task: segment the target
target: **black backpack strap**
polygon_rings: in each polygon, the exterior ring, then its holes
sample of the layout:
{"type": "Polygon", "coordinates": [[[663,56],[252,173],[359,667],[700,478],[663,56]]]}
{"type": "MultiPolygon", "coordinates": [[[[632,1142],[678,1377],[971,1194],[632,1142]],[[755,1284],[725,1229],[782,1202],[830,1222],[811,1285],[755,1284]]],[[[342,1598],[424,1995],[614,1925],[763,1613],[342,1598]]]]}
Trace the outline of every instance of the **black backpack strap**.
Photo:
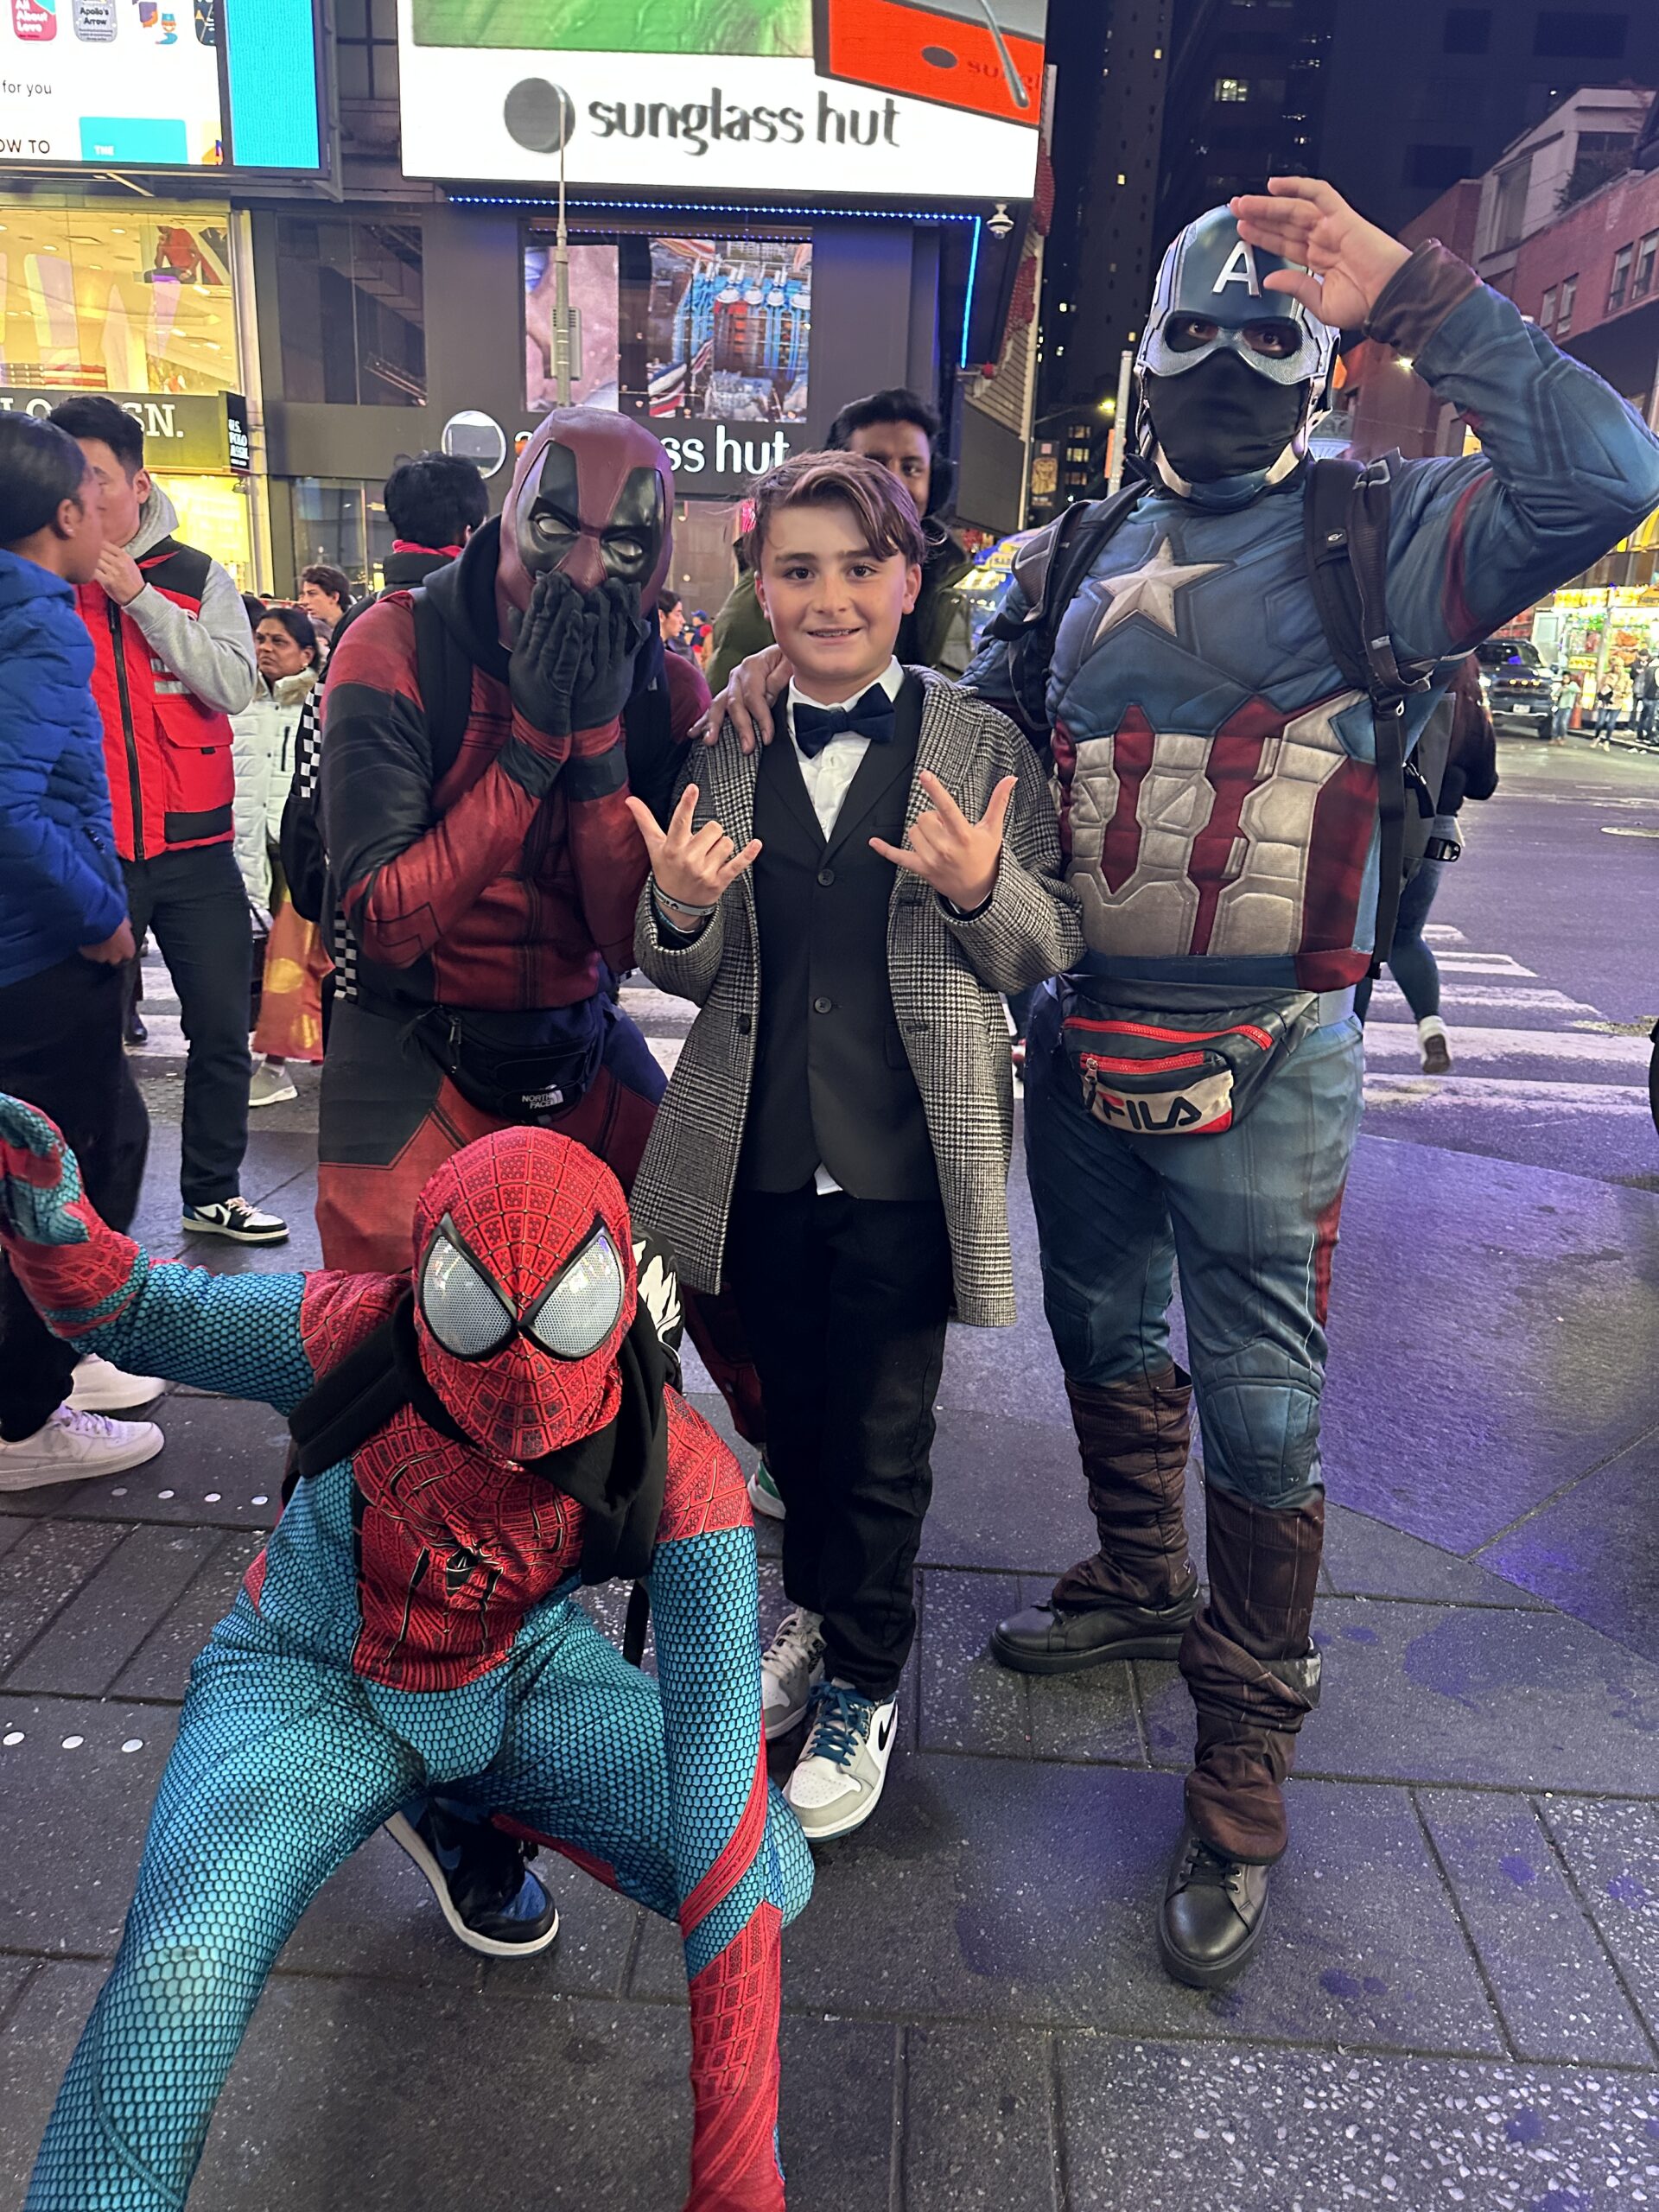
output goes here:
{"type": "Polygon", "coordinates": [[[473,664],[451,637],[440,612],[423,587],[416,587],[411,594],[418,685],[428,729],[435,788],[457,760],[471,714],[473,664]]]}
{"type": "Polygon", "coordinates": [[[284,1500],[297,1480],[315,1477],[352,1454],[389,1421],[409,1397],[408,1385],[396,1359],[396,1315],[390,1316],[343,1359],[322,1375],[291,1412],[288,1424],[293,1442],[284,1500]]]}
{"type": "Polygon", "coordinates": [[[1392,947],[1405,871],[1407,790],[1406,701],[1428,687],[1427,671],[1397,663],[1387,613],[1387,571],[1394,455],[1363,466],[1343,459],[1311,463],[1304,507],[1305,551],[1310,582],[1332,658],[1347,682],[1368,694],[1373,708],[1380,830],[1378,889],[1372,966],[1378,970],[1392,947]]]}
{"type": "Polygon", "coordinates": [[[648,1586],[641,1580],[632,1585],[626,1607],[622,1648],[625,1662],[637,1668],[641,1666],[650,1618],[650,1598],[648,1586]]]}
{"type": "Polygon", "coordinates": [[[997,614],[988,627],[988,636],[1009,643],[1009,666],[1016,720],[1039,745],[1047,742],[1046,689],[1058,632],[1065,614],[1101,550],[1144,494],[1147,486],[1137,480],[1103,501],[1077,502],[1020,549],[1011,572],[1027,603],[1024,615],[997,614]]]}

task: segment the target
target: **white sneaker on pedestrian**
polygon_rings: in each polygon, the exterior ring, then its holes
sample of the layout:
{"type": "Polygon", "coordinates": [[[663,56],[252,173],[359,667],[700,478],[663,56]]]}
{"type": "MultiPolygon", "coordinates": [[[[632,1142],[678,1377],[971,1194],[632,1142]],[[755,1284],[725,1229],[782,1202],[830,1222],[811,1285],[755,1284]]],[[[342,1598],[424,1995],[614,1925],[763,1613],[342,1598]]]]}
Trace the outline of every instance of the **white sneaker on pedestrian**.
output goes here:
{"type": "Polygon", "coordinates": [[[747,1485],[747,1495],[753,1511],[767,1518],[780,1521],[786,1517],[786,1506],[763,1455],[747,1485]]]}
{"type": "Polygon", "coordinates": [[[822,1682],[812,1694],[810,1730],[803,1751],[784,1789],[784,1796],[810,1844],[827,1841],[855,1831],[872,1815],[881,1795],[896,1734],[897,1699],[878,1702],[865,1697],[841,1681],[822,1682]]]}
{"type": "Polygon", "coordinates": [[[1422,1071],[1427,1074],[1443,1075],[1450,1071],[1452,1064],[1446,1029],[1442,1019],[1436,1014],[1422,1017],[1417,1024],[1422,1071]]]}
{"type": "Polygon", "coordinates": [[[98,1355],[87,1354],[76,1364],[69,1404],[75,1411],[104,1414],[125,1412],[148,1405],[161,1395],[165,1387],[163,1377],[129,1374],[98,1355]]]}
{"type": "Polygon", "coordinates": [[[785,1615],[762,1658],[763,1726],[767,1741],[782,1736],[796,1726],[804,1716],[812,1694],[823,1679],[823,1643],[822,1617],[804,1608],[795,1608],[785,1615]]]}
{"type": "Polygon", "coordinates": [[[251,1109],[297,1099],[297,1090],[283,1063],[274,1064],[264,1058],[253,1071],[250,1081],[249,1105],[251,1109]]]}
{"type": "Polygon", "coordinates": [[[119,1422],[99,1414],[76,1410],[66,1403],[33,1436],[16,1442],[0,1440],[0,1492],[12,1492],[123,1472],[148,1462],[162,1451],[165,1440],[162,1430],[150,1422],[119,1422]]]}
{"type": "Polygon", "coordinates": [[[188,1232],[196,1235],[216,1235],[243,1244],[267,1245],[287,1242],[289,1233],[286,1223],[278,1217],[257,1210],[239,1196],[212,1205],[184,1208],[181,1224],[188,1232]]]}

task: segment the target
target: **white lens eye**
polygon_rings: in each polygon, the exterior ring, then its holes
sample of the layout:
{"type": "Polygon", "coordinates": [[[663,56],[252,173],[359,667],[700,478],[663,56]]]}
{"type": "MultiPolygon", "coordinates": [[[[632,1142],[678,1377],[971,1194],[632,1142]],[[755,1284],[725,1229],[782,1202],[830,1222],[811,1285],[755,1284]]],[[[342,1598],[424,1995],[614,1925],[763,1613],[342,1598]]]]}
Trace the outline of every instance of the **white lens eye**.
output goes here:
{"type": "Polygon", "coordinates": [[[607,1231],[601,1226],[557,1281],[548,1290],[527,1319],[528,1332],[537,1345],[557,1357],[573,1360],[589,1356],[605,1341],[616,1324],[623,1300],[626,1273],[607,1231]]]}
{"type": "Polygon", "coordinates": [[[457,1357],[474,1358],[499,1350],[512,1335],[512,1319],[497,1293],[463,1251],[441,1231],[431,1244],[422,1270],[419,1300],[423,1315],[440,1345],[457,1357]]]}

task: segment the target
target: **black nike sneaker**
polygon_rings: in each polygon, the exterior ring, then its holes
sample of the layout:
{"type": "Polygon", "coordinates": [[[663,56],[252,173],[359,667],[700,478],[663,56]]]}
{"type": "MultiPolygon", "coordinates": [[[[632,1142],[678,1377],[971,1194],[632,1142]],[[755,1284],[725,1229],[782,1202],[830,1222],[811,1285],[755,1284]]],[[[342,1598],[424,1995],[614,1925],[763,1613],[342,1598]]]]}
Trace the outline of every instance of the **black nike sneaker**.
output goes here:
{"type": "Polygon", "coordinates": [[[527,1863],[537,1855],[535,1847],[520,1842],[487,1822],[461,1817],[435,1800],[428,1800],[415,1819],[400,1811],[385,1822],[387,1832],[425,1875],[451,1931],[464,1945],[488,1957],[521,1958],[547,1950],[556,1940],[560,1921],[555,1901],[527,1863]]]}

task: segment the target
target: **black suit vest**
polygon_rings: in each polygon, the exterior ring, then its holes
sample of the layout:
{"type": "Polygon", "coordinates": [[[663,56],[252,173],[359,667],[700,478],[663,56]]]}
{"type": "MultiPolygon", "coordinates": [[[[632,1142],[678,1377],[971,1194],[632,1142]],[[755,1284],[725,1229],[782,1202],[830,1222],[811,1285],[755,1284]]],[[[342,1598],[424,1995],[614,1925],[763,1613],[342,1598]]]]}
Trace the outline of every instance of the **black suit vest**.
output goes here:
{"type": "Polygon", "coordinates": [[[752,871],[760,942],[760,1012],[740,1179],[749,1189],[790,1192],[810,1183],[820,1163],[850,1196],[870,1200],[924,1200],[938,1197],[937,1170],[919,1094],[897,1025],[888,979],[887,930],[895,868],[868,844],[872,835],[901,845],[923,705],[923,685],[907,676],[896,700],[894,741],[867,748],[829,839],[823,836],[786,732],[761,751],[753,825],[764,847],[752,871]]]}

